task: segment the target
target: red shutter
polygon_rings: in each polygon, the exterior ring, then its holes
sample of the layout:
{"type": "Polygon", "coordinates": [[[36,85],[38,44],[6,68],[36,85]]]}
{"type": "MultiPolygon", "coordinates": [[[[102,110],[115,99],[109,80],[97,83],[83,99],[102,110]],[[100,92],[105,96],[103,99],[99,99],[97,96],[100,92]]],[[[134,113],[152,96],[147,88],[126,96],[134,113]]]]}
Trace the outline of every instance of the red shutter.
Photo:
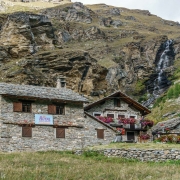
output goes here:
{"type": "Polygon", "coordinates": [[[104,129],[97,129],[97,138],[102,139],[104,139],[104,129]]]}
{"type": "Polygon", "coordinates": [[[48,114],[56,114],[56,106],[54,105],[48,105],[48,114]]]}
{"type": "Polygon", "coordinates": [[[22,137],[32,137],[32,127],[22,127],[22,137]]]}
{"type": "Polygon", "coordinates": [[[65,128],[56,128],[56,138],[65,138],[65,128]]]}
{"type": "Polygon", "coordinates": [[[22,112],[22,102],[13,102],[13,111],[16,112],[22,112]]]}

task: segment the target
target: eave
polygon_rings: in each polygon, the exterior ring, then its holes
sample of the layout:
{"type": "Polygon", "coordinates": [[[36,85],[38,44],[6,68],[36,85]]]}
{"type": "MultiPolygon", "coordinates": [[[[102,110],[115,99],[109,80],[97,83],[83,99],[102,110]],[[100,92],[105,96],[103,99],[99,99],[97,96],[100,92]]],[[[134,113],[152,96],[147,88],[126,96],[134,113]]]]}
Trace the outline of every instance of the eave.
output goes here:
{"type": "Polygon", "coordinates": [[[59,102],[64,103],[71,102],[75,103],[80,104],[84,103],[84,101],[76,101],[72,100],[60,99],[54,99],[54,98],[52,99],[47,97],[47,98],[36,97],[32,96],[24,96],[14,95],[4,94],[0,94],[4,97],[13,98],[11,99],[16,98],[14,99],[28,100],[35,101],[40,100],[54,102],[59,102]]]}

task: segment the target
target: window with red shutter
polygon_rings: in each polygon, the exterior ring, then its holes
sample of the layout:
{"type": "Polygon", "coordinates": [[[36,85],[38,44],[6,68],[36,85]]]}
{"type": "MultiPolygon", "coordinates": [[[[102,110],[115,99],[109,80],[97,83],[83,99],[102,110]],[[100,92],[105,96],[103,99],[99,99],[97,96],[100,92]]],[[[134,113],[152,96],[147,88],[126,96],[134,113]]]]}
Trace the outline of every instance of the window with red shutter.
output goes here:
{"type": "Polygon", "coordinates": [[[48,105],[48,114],[56,114],[56,106],[54,105],[48,105]]]}
{"type": "Polygon", "coordinates": [[[32,137],[32,127],[22,127],[22,137],[32,137]]]}
{"type": "Polygon", "coordinates": [[[56,138],[65,138],[65,128],[56,128],[56,138]]]}
{"type": "Polygon", "coordinates": [[[22,112],[22,102],[13,102],[13,112],[22,112]]]}
{"type": "Polygon", "coordinates": [[[59,104],[55,105],[48,105],[48,114],[55,114],[64,115],[65,113],[65,105],[63,104],[59,104]]]}
{"type": "Polygon", "coordinates": [[[104,139],[104,129],[97,129],[97,138],[102,139],[104,139]]]}

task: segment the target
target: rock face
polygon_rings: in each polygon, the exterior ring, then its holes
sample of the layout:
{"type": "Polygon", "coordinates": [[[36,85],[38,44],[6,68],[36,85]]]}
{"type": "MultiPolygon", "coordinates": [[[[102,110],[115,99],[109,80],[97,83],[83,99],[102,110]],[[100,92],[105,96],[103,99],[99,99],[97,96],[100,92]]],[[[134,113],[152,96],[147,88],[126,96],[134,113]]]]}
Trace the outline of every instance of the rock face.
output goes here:
{"type": "Polygon", "coordinates": [[[4,12],[6,9],[5,2],[4,1],[0,1],[0,12],[4,12]]]}
{"type": "Polygon", "coordinates": [[[39,49],[45,50],[50,48],[53,49],[54,47],[54,32],[51,23],[46,16],[43,15],[29,14],[21,12],[20,13],[16,13],[9,15],[9,16],[5,24],[4,24],[0,33],[1,45],[1,50],[0,52],[2,55],[1,59],[4,60],[8,57],[15,58],[24,57],[24,56],[36,53],[39,49]]]}
{"type": "Polygon", "coordinates": [[[53,18],[53,17],[58,19],[62,21],[72,21],[86,23],[90,24],[92,21],[92,16],[96,14],[95,13],[81,3],[79,2],[77,2],[73,4],[70,6],[65,7],[67,8],[53,8],[42,10],[41,13],[47,15],[49,17],[53,18]]]}
{"type": "Polygon", "coordinates": [[[116,27],[116,28],[123,25],[123,23],[119,20],[112,20],[112,18],[110,17],[106,18],[101,18],[99,23],[101,27],[102,26],[108,27],[112,26],[116,27]]]}
{"type": "MultiPolygon", "coordinates": [[[[21,58],[14,66],[17,70],[12,72],[8,70],[5,74],[1,76],[5,79],[9,78],[8,82],[18,82],[26,84],[34,85],[56,86],[56,82],[57,76],[62,74],[67,77],[67,87],[77,92],[83,93],[89,95],[94,90],[98,90],[106,89],[107,85],[105,79],[107,73],[107,69],[102,67],[98,65],[96,60],[89,56],[88,52],[80,51],[68,51],[58,50],[57,52],[45,51],[47,52],[37,53],[35,57],[30,56],[25,58],[21,58]]],[[[1,71],[6,67],[2,66],[0,69],[1,71]]],[[[5,68],[11,69],[11,66],[5,68]]]]}
{"type": "Polygon", "coordinates": [[[155,98],[152,94],[158,95],[168,88],[171,82],[167,81],[174,71],[173,62],[179,58],[180,50],[179,25],[170,21],[165,21],[151,14],[147,11],[135,10],[130,10],[123,8],[117,8],[101,4],[94,6],[85,6],[81,3],[76,2],[54,7],[36,11],[36,13],[26,12],[18,12],[10,14],[0,14],[0,75],[1,81],[48,86],[54,86],[57,75],[62,74],[67,76],[67,86],[75,91],[88,95],[100,95],[94,92],[104,92],[109,93],[120,89],[129,95],[144,95],[147,91],[152,95],[152,99],[155,98]],[[172,35],[173,33],[174,39],[170,41],[172,35]],[[146,22],[148,18],[148,25],[146,22]]]}

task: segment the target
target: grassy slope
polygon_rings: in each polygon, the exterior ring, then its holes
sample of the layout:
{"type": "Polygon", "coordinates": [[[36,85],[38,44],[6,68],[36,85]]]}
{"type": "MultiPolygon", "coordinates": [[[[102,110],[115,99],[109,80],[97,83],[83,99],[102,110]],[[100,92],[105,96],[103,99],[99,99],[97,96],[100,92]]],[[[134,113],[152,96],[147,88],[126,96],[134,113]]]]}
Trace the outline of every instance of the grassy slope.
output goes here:
{"type": "Polygon", "coordinates": [[[153,163],[139,162],[135,160],[130,160],[118,158],[110,158],[102,156],[97,156],[87,157],[58,152],[48,152],[24,153],[0,153],[1,168],[0,170],[1,176],[8,180],[12,179],[15,180],[25,179],[28,180],[80,180],[112,180],[137,179],[142,180],[146,179],[157,180],[157,179],[168,180],[172,179],[175,180],[179,180],[180,174],[179,170],[180,166],[180,162],[158,163],[153,163]]]}
{"type": "MultiPolygon", "coordinates": [[[[180,115],[180,98],[179,100],[180,95],[180,93],[178,98],[172,98],[170,99],[167,97],[168,91],[165,93],[158,99],[157,100],[153,108],[152,109],[152,113],[147,116],[150,119],[154,120],[155,122],[156,123],[167,120],[171,118],[179,117],[180,115]],[[165,117],[162,116],[168,113],[172,113],[172,115],[165,117]]],[[[177,59],[174,63],[175,70],[174,74],[171,78],[172,82],[171,88],[174,88],[175,84],[176,83],[180,83],[180,59],[177,59]]]]}

